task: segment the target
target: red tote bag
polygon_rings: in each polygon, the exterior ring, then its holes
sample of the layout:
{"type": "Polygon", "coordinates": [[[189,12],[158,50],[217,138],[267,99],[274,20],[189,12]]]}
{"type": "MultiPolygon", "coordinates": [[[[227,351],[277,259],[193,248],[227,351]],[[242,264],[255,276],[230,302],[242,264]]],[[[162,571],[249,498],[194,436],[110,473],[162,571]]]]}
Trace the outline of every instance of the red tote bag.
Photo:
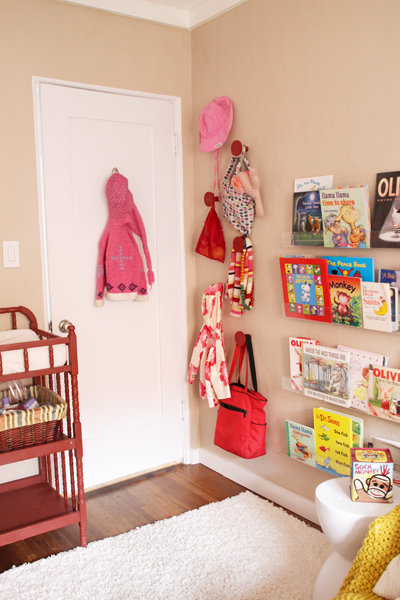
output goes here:
{"type": "Polygon", "coordinates": [[[231,383],[237,360],[240,354],[238,383],[234,384],[230,383],[231,398],[219,402],[214,444],[227,451],[246,459],[255,458],[266,454],[266,425],[265,406],[268,400],[258,392],[254,359],[250,335],[246,335],[246,347],[236,346],[229,377],[231,383]],[[246,367],[246,375],[245,386],[240,381],[240,372],[247,348],[246,367]],[[249,361],[252,377],[254,390],[248,389],[248,367],[249,361]]]}

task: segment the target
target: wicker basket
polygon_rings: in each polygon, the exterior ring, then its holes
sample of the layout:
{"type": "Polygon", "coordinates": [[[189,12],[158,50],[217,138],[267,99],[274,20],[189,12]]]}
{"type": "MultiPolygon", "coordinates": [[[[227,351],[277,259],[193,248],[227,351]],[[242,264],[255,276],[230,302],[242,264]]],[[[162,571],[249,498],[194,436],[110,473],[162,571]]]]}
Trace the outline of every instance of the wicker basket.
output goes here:
{"type": "MultiPolygon", "coordinates": [[[[66,416],[67,410],[67,403],[57,394],[42,386],[30,386],[27,388],[30,395],[36,399],[40,406],[34,409],[29,409],[25,411],[17,411],[12,415],[3,413],[0,417],[0,452],[4,452],[54,441],[62,420],[66,416]],[[31,424],[18,425],[21,421],[30,423],[31,424]]],[[[2,397],[7,396],[7,391],[2,391],[2,397]]]]}

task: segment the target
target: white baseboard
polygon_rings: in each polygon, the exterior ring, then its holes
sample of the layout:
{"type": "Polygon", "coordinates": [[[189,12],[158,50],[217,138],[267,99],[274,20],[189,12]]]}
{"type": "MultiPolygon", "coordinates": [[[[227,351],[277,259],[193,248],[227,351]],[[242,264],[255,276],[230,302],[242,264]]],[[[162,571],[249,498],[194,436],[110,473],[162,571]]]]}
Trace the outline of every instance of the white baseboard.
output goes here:
{"type": "Polygon", "coordinates": [[[225,460],[210,452],[202,448],[198,449],[199,457],[199,461],[202,465],[206,466],[231,480],[297,514],[314,523],[319,524],[314,502],[307,499],[259,476],[235,464],[225,460]]]}
{"type": "Polygon", "coordinates": [[[199,464],[200,460],[200,448],[195,448],[197,449],[192,449],[191,452],[190,456],[191,458],[191,463],[192,465],[197,464],[199,464]]]}

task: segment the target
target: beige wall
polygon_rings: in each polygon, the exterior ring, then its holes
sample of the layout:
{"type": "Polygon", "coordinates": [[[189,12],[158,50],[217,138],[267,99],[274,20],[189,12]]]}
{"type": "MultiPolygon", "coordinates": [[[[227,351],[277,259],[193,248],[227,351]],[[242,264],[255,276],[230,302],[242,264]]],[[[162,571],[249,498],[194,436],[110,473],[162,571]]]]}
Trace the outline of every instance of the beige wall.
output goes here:
{"type": "MultiPolygon", "coordinates": [[[[1,262],[1,306],[25,305],[35,312],[43,326],[43,302],[38,207],[32,81],[33,76],[182,97],[185,234],[189,244],[194,234],[192,150],[191,69],[191,32],[51,0],[1,0],[0,5],[0,73],[1,77],[0,148],[0,178],[1,200],[0,240],[20,240],[21,265],[20,269],[4,269],[1,262]]],[[[187,298],[189,309],[188,327],[193,330],[193,292],[195,284],[194,255],[187,254],[187,298]]],[[[192,443],[198,446],[198,405],[191,401],[192,443]]]]}
{"type": "MultiPolygon", "coordinates": [[[[270,399],[267,408],[267,456],[246,462],[213,446],[216,412],[201,402],[200,417],[201,445],[208,450],[286,488],[313,500],[315,486],[326,477],[323,473],[286,457],[284,419],[290,419],[312,425],[312,407],[321,404],[281,389],[281,376],[289,374],[288,336],[293,335],[315,337],[328,347],[340,343],[388,354],[393,367],[400,368],[399,337],[334,325],[301,322],[284,318],[278,256],[292,251],[282,246],[282,233],[290,230],[294,178],[333,174],[335,186],[368,184],[373,198],[376,172],[399,170],[398,135],[400,128],[400,55],[396,48],[396,34],[400,20],[399,0],[322,0],[250,0],[192,32],[193,129],[197,131],[200,111],[207,102],[220,95],[228,95],[234,104],[234,125],[227,143],[220,152],[223,169],[228,165],[231,140],[240,139],[248,145],[251,165],[259,169],[266,217],[256,220],[252,235],[255,266],[255,308],[240,319],[230,318],[228,302],[224,308],[224,328],[229,362],[232,356],[234,332],[239,329],[252,334],[258,371],[259,390],[270,399]]],[[[196,227],[198,233],[207,212],[202,200],[204,192],[212,188],[213,156],[196,150],[194,159],[196,227]]],[[[227,281],[228,257],[224,266],[199,256],[197,260],[197,301],[211,281],[227,281]]],[[[373,433],[400,440],[399,426],[371,417],[365,417],[366,439],[373,433]]],[[[400,268],[400,251],[380,249],[367,252],[375,258],[375,267],[400,268]]],[[[228,253],[235,233],[233,227],[223,221],[228,253]]],[[[197,326],[201,325],[201,315],[198,309],[197,326]]]]}
{"type": "MultiPolygon", "coordinates": [[[[228,303],[224,308],[224,328],[229,361],[232,357],[234,332],[239,329],[252,334],[258,370],[259,390],[268,397],[268,456],[247,462],[218,450],[213,444],[216,412],[198,399],[197,381],[191,391],[192,448],[198,445],[198,410],[200,410],[201,446],[282,486],[313,499],[315,486],[325,478],[322,473],[285,457],[284,419],[288,418],[312,425],[312,400],[281,390],[281,376],[289,373],[288,335],[312,336],[326,345],[347,344],[389,354],[392,366],[400,367],[400,353],[395,335],[354,331],[338,326],[290,321],[282,317],[282,297],[278,263],[279,254],[291,252],[282,246],[282,233],[289,231],[294,178],[334,173],[334,185],[369,184],[373,195],[376,172],[399,169],[396,152],[400,117],[399,53],[394,53],[400,10],[399,0],[323,0],[252,0],[190,32],[50,0],[3,0],[0,4],[1,99],[0,176],[2,194],[0,228],[0,240],[20,240],[21,269],[1,269],[1,306],[25,304],[43,320],[43,311],[32,91],[32,76],[36,76],[178,96],[182,99],[185,221],[189,353],[201,326],[200,299],[205,288],[213,281],[227,281],[228,257],[223,265],[195,255],[194,250],[207,211],[202,197],[212,186],[213,156],[197,150],[198,118],[202,107],[217,95],[230,95],[234,104],[234,125],[228,142],[221,152],[221,164],[224,169],[229,161],[229,145],[234,138],[243,139],[250,147],[249,158],[261,175],[265,217],[255,222],[252,239],[254,245],[256,290],[254,310],[239,320],[230,317],[228,303]]],[[[366,433],[400,439],[399,426],[366,416],[366,433]]],[[[399,268],[400,255],[388,250],[375,250],[376,267],[399,268]]],[[[228,255],[235,231],[222,217],[228,255]]]]}

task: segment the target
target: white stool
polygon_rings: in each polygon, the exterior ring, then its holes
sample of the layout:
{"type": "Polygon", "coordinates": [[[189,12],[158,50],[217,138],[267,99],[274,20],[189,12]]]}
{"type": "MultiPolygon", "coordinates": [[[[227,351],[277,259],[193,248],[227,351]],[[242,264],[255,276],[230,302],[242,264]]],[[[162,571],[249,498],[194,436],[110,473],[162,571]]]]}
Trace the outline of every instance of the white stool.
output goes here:
{"type": "Polygon", "coordinates": [[[395,486],[393,492],[393,503],[376,503],[354,502],[350,499],[350,477],[342,477],[325,481],[317,487],[315,495],[316,509],[319,521],[323,531],[335,551],[324,564],[318,576],[314,590],[313,600],[332,600],[337,594],[364,540],[371,522],[380,516],[389,513],[400,501],[400,488],[395,486]]]}

